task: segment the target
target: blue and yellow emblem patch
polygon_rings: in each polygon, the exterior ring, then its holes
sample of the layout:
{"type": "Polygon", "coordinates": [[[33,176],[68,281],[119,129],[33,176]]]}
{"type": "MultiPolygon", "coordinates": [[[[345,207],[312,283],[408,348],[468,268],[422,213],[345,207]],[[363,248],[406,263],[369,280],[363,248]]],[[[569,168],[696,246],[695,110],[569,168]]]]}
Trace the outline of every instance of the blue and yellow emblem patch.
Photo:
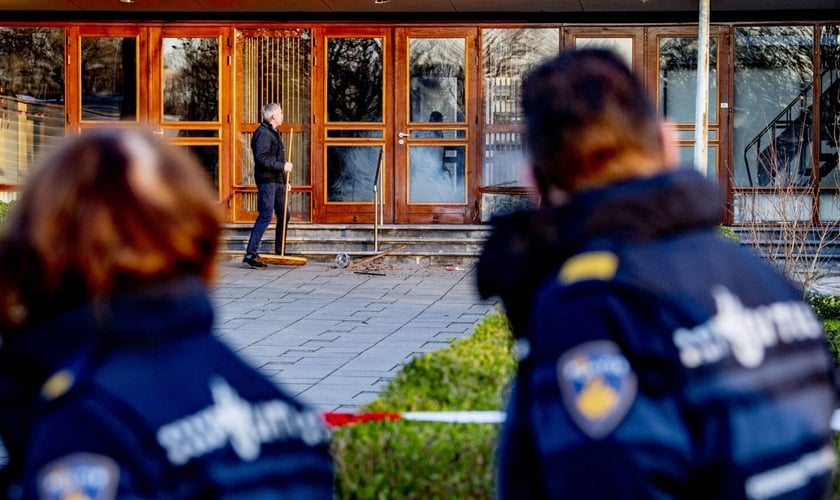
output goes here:
{"type": "Polygon", "coordinates": [[[583,343],[566,352],[557,362],[557,373],[564,404],[573,420],[584,433],[594,439],[600,439],[609,434],[623,419],[633,402],[637,392],[637,378],[628,361],[621,353],[619,347],[614,342],[605,340],[583,343]]]}
{"type": "Polygon", "coordinates": [[[76,453],[62,457],[47,465],[40,471],[38,480],[39,498],[51,500],[111,500],[115,498],[119,481],[119,468],[114,460],[106,456],[88,453],[76,453]]]}

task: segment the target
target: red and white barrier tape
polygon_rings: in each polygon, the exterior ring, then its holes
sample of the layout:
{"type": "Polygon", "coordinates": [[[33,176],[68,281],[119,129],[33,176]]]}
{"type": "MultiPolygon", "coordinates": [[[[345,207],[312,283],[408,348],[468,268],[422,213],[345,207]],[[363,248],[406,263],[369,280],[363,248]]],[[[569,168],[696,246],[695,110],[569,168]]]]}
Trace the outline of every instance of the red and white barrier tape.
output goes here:
{"type": "Polygon", "coordinates": [[[403,420],[428,422],[493,424],[505,422],[505,413],[501,411],[409,411],[400,413],[382,412],[360,413],[328,412],[323,415],[327,423],[332,427],[336,427],[355,423],[388,420],[403,420]]]}
{"type": "MultiPolygon", "coordinates": [[[[500,411],[410,411],[399,413],[382,412],[362,413],[358,414],[341,412],[329,412],[324,414],[324,418],[331,427],[336,427],[353,423],[388,420],[405,420],[431,422],[460,423],[477,423],[492,424],[503,423],[505,419],[505,413],[500,411]]],[[[836,409],[833,414],[831,420],[831,429],[840,433],[840,409],[836,409]]]]}

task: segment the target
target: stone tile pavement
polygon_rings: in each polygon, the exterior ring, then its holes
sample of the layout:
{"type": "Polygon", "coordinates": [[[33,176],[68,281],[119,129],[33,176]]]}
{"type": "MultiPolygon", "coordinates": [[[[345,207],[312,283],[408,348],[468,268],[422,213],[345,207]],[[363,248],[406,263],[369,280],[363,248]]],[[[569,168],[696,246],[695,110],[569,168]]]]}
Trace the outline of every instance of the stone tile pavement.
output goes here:
{"type": "MultiPolygon", "coordinates": [[[[341,269],[332,264],[311,262],[304,266],[270,266],[265,270],[246,269],[238,262],[220,262],[218,281],[211,293],[217,312],[215,329],[218,336],[261,371],[301,399],[321,411],[351,411],[372,400],[413,356],[445,347],[453,339],[468,335],[476,322],[496,308],[496,300],[481,301],[475,290],[475,274],[471,264],[447,267],[403,263],[374,269],[341,269]]],[[[813,285],[816,291],[840,296],[840,266],[840,262],[813,285]]]]}
{"type": "Polygon", "coordinates": [[[404,263],[374,268],[342,269],[331,264],[311,262],[304,266],[271,266],[263,271],[243,268],[239,262],[220,262],[217,282],[211,293],[216,310],[216,334],[262,372],[319,411],[351,411],[374,399],[405,363],[416,355],[445,347],[453,339],[468,335],[481,318],[495,310],[496,301],[481,301],[475,290],[474,268],[470,265],[443,267],[404,263]]]}

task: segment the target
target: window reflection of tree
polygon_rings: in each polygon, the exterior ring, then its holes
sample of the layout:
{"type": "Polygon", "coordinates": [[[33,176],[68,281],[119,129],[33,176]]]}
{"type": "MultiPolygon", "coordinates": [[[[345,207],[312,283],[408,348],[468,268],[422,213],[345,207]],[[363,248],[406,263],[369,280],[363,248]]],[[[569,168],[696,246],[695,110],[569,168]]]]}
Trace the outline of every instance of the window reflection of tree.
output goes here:
{"type": "Polygon", "coordinates": [[[348,122],[382,122],[382,40],[374,38],[342,38],[328,40],[328,81],[327,104],[329,121],[348,122]]]}
{"type": "Polygon", "coordinates": [[[560,30],[556,28],[488,28],[482,30],[482,44],[485,91],[485,118],[484,147],[481,156],[482,185],[500,187],[519,186],[523,184],[522,166],[525,160],[524,155],[523,119],[520,104],[521,94],[520,90],[521,78],[528,70],[546,58],[556,54],[560,46],[560,30]]]}
{"type": "Polygon", "coordinates": [[[65,40],[63,28],[43,27],[0,27],[0,183],[16,184],[20,182],[30,163],[44,149],[60,142],[65,137],[64,88],[64,68],[65,40]],[[24,121],[31,123],[33,128],[26,133],[15,125],[24,121]],[[19,133],[28,135],[28,145],[20,140],[19,133]]]}
{"type": "Polygon", "coordinates": [[[464,40],[460,38],[446,39],[432,39],[423,38],[410,40],[410,64],[411,86],[410,91],[411,121],[418,122],[426,121],[431,112],[436,110],[442,113],[445,122],[463,122],[465,118],[465,49],[464,40]]]}
{"type": "Polygon", "coordinates": [[[840,185],[840,175],[837,168],[840,158],[838,158],[840,139],[840,87],[840,26],[826,26],[822,34],[820,47],[822,90],[820,108],[820,136],[821,142],[819,176],[822,180],[820,186],[836,188],[840,185]]]}
{"type": "MultiPolygon", "coordinates": [[[[383,81],[382,40],[377,38],[337,38],[328,40],[327,59],[327,106],[328,122],[381,123],[383,118],[383,81]]],[[[327,148],[327,199],[331,202],[368,202],[373,200],[373,178],[380,147],[358,146],[332,146],[327,148]]],[[[375,136],[371,131],[348,130],[335,132],[332,137],[358,138],[375,136]]]]}
{"type": "Polygon", "coordinates": [[[83,37],[81,43],[82,56],[81,82],[83,120],[134,120],[136,116],[137,73],[136,52],[136,40],[132,37],[121,38],[103,37],[83,37]]]}
{"type": "MultiPolygon", "coordinates": [[[[811,109],[813,102],[813,28],[805,26],[736,27],[734,52],[735,86],[734,138],[735,142],[735,182],[739,185],[767,185],[775,181],[806,183],[811,170],[809,166],[789,172],[783,180],[771,171],[781,172],[795,163],[810,161],[806,141],[810,136],[809,128],[813,125],[811,109]],[[743,158],[746,147],[765,127],[772,125],[775,118],[790,106],[789,125],[770,128],[778,136],[772,153],[761,151],[762,157],[748,166],[743,158]],[[786,167],[778,164],[771,166],[769,162],[791,163],[786,167]],[[770,153],[774,158],[765,157],[770,153]]],[[[768,135],[762,142],[766,146],[770,140],[768,135]]],[[[755,154],[747,154],[754,159],[755,154]]]]}
{"type": "Polygon", "coordinates": [[[43,101],[63,102],[64,90],[63,59],[64,55],[64,30],[60,28],[18,28],[0,27],[0,95],[27,95],[43,101]]]}
{"type": "MultiPolygon", "coordinates": [[[[695,118],[696,80],[697,76],[698,40],[695,36],[690,38],[662,38],[659,49],[659,113],[672,121],[686,123],[693,123],[695,118]]],[[[709,107],[709,121],[713,123],[717,121],[717,76],[717,38],[711,38],[709,42],[710,64],[709,89],[710,94],[709,107]]]]}
{"type": "Polygon", "coordinates": [[[194,121],[201,122],[218,120],[218,40],[214,38],[170,38],[164,40],[164,112],[166,120],[181,121],[194,121]]]}

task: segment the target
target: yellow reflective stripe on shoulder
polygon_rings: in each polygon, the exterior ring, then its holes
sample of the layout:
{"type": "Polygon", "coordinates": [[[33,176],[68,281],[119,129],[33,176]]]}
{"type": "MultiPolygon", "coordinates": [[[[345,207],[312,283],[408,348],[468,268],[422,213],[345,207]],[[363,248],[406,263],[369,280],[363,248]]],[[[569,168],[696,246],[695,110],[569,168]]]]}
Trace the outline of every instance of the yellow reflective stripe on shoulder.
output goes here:
{"type": "Polygon", "coordinates": [[[606,251],[594,251],[578,254],[568,259],[561,268],[558,278],[562,284],[566,285],[585,280],[609,280],[613,278],[618,267],[618,257],[614,253],[606,251]]]}
{"type": "Polygon", "coordinates": [[[52,375],[43,385],[41,391],[42,397],[47,400],[51,400],[59,397],[66,393],[71,388],[75,382],[75,378],[72,372],[65,370],[61,370],[52,375]]]}

